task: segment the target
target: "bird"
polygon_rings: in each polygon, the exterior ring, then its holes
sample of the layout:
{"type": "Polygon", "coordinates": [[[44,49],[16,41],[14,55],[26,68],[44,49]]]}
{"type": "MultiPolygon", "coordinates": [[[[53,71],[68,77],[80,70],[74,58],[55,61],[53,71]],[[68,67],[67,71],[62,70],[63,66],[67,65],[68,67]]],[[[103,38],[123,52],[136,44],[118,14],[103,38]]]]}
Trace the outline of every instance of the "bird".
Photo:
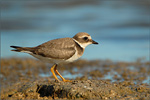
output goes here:
{"type": "Polygon", "coordinates": [[[53,62],[54,65],[51,67],[51,71],[56,81],[61,81],[57,78],[56,74],[59,75],[63,82],[72,82],[71,80],[67,80],[58,72],[57,67],[59,63],[64,62],[72,62],[80,58],[83,54],[86,47],[91,44],[98,44],[98,42],[94,41],[88,33],[84,32],[80,32],[71,38],[70,37],[54,39],[37,46],[33,47],[26,47],[14,46],[10,46],[11,48],[15,48],[10,51],[13,51],[27,53],[40,60],[46,62],[53,62]]]}

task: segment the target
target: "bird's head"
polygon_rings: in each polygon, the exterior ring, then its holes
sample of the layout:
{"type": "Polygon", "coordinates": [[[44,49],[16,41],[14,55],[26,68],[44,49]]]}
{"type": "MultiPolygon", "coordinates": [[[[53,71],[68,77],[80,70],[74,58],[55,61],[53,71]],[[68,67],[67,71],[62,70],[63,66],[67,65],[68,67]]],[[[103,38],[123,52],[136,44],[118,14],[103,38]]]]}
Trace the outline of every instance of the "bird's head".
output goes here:
{"type": "Polygon", "coordinates": [[[98,44],[98,42],[96,42],[93,40],[92,39],[90,35],[88,33],[84,32],[80,32],[76,34],[73,38],[75,41],[76,42],[83,48],[84,48],[89,45],[92,44],[98,44]]]}

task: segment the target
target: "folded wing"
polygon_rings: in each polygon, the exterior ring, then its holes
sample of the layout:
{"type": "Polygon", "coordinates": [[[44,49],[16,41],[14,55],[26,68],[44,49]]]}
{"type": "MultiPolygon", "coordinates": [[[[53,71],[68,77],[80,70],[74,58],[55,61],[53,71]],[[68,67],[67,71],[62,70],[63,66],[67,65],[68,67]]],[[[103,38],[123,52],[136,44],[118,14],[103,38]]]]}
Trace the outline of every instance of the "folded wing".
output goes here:
{"type": "Polygon", "coordinates": [[[65,60],[71,57],[75,54],[76,51],[75,46],[76,45],[73,40],[72,38],[59,38],[61,39],[57,39],[49,41],[40,45],[36,47],[35,47],[34,51],[32,51],[34,54],[39,55],[46,57],[49,57],[55,59],[65,59],[65,60]]]}

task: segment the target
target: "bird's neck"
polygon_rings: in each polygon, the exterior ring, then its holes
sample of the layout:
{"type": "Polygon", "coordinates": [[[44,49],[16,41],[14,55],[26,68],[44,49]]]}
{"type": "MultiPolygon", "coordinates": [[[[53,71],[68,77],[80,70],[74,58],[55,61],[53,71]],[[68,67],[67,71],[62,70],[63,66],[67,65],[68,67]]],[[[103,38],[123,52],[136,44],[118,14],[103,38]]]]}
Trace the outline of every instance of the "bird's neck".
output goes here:
{"type": "Polygon", "coordinates": [[[81,45],[74,39],[73,39],[76,45],[76,49],[78,50],[78,53],[81,57],[83,53],[85,48],[81,47],[81,45]]]}

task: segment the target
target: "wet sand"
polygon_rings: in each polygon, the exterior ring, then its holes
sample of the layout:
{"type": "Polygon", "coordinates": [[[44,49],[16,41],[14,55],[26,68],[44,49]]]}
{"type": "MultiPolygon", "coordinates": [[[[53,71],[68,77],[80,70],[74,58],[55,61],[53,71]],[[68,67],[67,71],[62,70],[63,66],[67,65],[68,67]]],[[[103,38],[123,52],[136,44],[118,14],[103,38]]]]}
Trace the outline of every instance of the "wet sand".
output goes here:
{"type": "Polygon", "coordinates": [[[65,63],[58,66],[58,69],[63,76],[67,79],[71,79],[73,82],[59,82],[55,81],[50,71],[52,64],[47,64],[35,59],[27,58],[10,58],[6,59],[1,59],[1,72],[0,76],[1,80],[1,100],[8,99],[78,99],[105,99],[109,100],[116,99],[127,100],[131,99],[133,100],[137,99],[144,100],[149,100],[150,96],[150,62],[145,62],[139,59],[134,62],[114,62],[110,60],[95,60],[91,61],[85,60],[79,60],[75,62],[66,64],[65,63]]]}

